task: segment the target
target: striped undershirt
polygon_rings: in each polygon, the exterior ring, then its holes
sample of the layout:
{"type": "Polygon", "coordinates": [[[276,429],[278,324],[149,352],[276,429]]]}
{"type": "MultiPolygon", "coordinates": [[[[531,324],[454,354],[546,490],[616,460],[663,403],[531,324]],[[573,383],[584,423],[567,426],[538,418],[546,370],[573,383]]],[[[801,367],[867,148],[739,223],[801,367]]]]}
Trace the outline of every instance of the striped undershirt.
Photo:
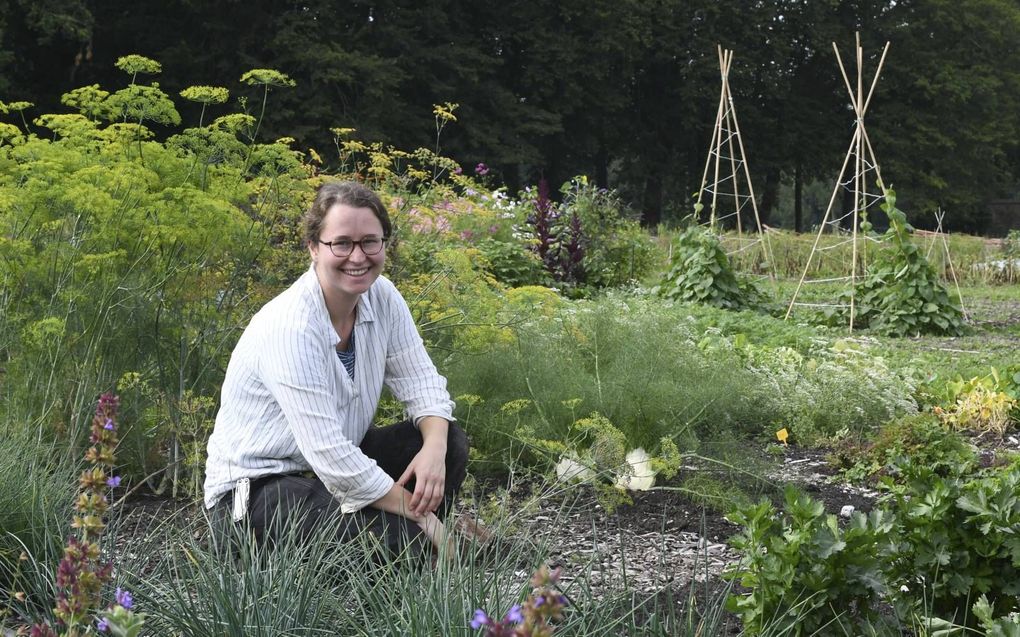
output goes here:
{"type": "Polygon", "coordinates": [[[337,350],[338,357],[352,380],[354,380],[355,358],[356,349],[354,342],[355,335],[353,329],[352,330],[346,348],[342,350],[337,350]]]}

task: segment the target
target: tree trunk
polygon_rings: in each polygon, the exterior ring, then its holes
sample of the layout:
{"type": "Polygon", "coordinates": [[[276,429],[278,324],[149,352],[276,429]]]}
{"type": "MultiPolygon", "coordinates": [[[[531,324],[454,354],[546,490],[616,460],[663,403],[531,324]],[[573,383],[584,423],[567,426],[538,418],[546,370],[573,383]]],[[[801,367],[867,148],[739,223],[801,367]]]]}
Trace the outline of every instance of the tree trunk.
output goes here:
{"type": "Polygon", "coordinates": [[[597,187],[609,189],[608,176],[608,165],[609,161],[606,147],[600,144],[599,149],[595,158],[595,180],[597,187]]]}
{"type": "Polygon", "coordinates": [[[800,234],[803,230],[803,179],[801,163],[798,161],[795,168],[794,183],[795,188],[794,193],[794,231],[800,234]]]}
{"type": "MultiPolygon", "coordinates": [[[[780,182],[780,173],[771,170],[766,176],[764,187],[759,203],[758,212],[761,224],[768,225],[773,210],[777,201],[780,182]]],[[[745,219],[741,219],[745,228],[749,227],[753,228],[753,224],[748,226],[745,219]]]]}
{"type": "Polygon", "coordinates": [[[654,229],[661,221],[661,214],[663,194],[663,185],[661,176],[654,173],[647,175],[642,203],[642,213],[641,222],[643,226],[650,229],[654,229]]]}
{"type": "Polygon", "coordinates": [[[842,204],[841,208],[833,211],[830,219],[842,217],[839,223],[839,227],[845,230],[850,230],[853,226],[853,216],[852,212],[855,206],[855,197],[852,188],[843,187],[843,191],[842,204]]]}

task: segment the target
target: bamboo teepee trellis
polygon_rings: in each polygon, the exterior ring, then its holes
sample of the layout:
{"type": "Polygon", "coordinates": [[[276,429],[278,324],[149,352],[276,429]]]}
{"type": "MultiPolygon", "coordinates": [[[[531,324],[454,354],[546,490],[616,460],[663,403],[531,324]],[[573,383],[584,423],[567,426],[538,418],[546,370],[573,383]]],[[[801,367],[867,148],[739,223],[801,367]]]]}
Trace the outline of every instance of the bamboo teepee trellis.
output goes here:
{"type": "Polygon", "coordinates": [[[857,68],[856,87],[852,86],[837,45],[833,43],[838,65],[848,91],[855,116],[854,133],[813,246],[786,314],[788,320],[796,304],[817,307],[847,307],[847,304],[823,303],[796,303],[804,283],[850,280],[849,331],[853,332],[855,313],[854,291],[859,264],[866,264],[866,241],[871,238],[864,235],[865,241],[863,245],[859,243],[859,226],[867,217],[868,210],[882,200],[885,194],[885,188],[874,152],[864,124],[864,118],[871,100],[891,43],[886,44],[866,95],[864,91],[863,67],[864,57],[859,32],[856,36],[856,60],[857,68]],[[845,276],[808,281],[807,277],[814,259],[823,251],[837,248],[848,242],[852,242],[852,253],[849,276],[845,276]],[[837,230],[846,219],[851,219],[851,238],[820,248],[819,244],[827,224],[832,224],[837,230]],[[850,210],[837,217],[832,215],[837,196],[842,191],[851,191],[854,201],[850,210]],[[868,191],[869,173],[874,173],[874,182],[881,192],[873,193],[868,191]],[[849,169],[853,171],[852,176],[848,176],[849,169]],[[859,245],[863,248],[859,255],[859,245]]]}
{"type": "Polygon", "coordinates": [[[934,232],[929,234],[931,240],[929,243],[926,258],[930,263],[932,260],[932,254],[935,249],[937,244],[941,244],[940,256],[945,264],[944,269],[948,272],[956,290],[958,299],[960,304],[960,308],[965,320],[969,319],[963,300],[962,292],[952,259],[951,252],[946,235],[943,231],[943,223],[945,215],[945,211],[940,208],[935,212],[936,224],[936,228],[934,232]]]}
{"type": "Polygon", "coordinates": [[[770,243],[760,218],[733,99],[729,83],[729,74],[733,58],[733,51],[718,46],[717,50],[721,77],[721,89],[715,125],[695,206],[699,215],[704,207],[703,198],[706,192],[711,195],[709,214],[709,228],[714,231],[728,219],[734,218],[737,232],[737,247],[730,255],[759,248],[765,260],[774,272],[774,264],[770,243]],[[744,236],[742,213],[749,204],[753,212],[755,224],[754,238],[744,236]],[[719,214],[725,201],[732,203],[732,209],[725,207],[726,214],[719,214]],[[746,186],[746,191],[741,190],[741,178],[746,186]]]}

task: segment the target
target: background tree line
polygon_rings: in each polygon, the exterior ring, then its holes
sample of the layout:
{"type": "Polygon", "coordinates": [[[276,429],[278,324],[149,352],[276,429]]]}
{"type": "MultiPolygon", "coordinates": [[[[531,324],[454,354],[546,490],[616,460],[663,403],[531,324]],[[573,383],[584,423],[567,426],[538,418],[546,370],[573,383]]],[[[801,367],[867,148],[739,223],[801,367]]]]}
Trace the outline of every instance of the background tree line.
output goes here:
{"type": "MultiPolygon", "coordinates": [[[[761,209],[767,222],[778,223],[781,193],[815,183],[831,188],[852,133],[852,113],[830,43],[835,41],[852,69],[854,30],[861,31],[869,78],[887,39],[893,44],[867,117],[868,129],[884,176],[896,187],[902,206],[919,226],[931,225],[936,206],[948,211],[947,222],[953,230],[983,231],[989,199],[1016,197],[1020,180],[1020,5],[1014,0],[683,0],[534,0],[529,2],[425,0],[307,0],[303,2],[260,0],[129,2],[123,0],[0,0],[0,100],[30,100],[36,105],[29,115],[63,110],[58,96],[72,88],[97,82],[108,89],[124,82],[113,61],[134,52],[163,62],[160,87],[172,94],[194,83],[227,86],[235,98],[246,94],[237,79],[245,69],[276,67],[297,80],[297,88],[277,93],[263,130],[268,138],[292,136],[301,148],[315,148],[326,158],[333,142],[329,127],[355,127],[360,138],[406,148],[435,145],[432,103],[458,102],[458,123],[444,131],[441,151],[469,167],[484,161],[513,190],[545,177],[553,186],[580,172],[619,190],[649,224],[679,219],[690,211],[691,197],[698,187],[715,118],[719,87],[716,44],[736,50],[731,83],[761,209]]],[[[796,223],[807,228],[813,218],[797,206],[796,223]]]]}

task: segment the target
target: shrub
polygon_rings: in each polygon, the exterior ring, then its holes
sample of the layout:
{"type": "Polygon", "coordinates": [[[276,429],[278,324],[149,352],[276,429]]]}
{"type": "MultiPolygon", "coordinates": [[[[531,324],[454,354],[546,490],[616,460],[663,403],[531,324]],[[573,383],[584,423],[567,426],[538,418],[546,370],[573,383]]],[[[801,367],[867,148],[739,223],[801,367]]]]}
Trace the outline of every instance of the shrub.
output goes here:
{"type": "Polygon", "coordinates": [[[499,282],[509,287],[529,286],[544,283],[548,278],[539,257],[522,242],[516,241],[503,241],[496,239],[486,238],[476,244],[478,249],[485,258],[487,271],[499,282]]]}
{"type": "Polygon", "coordinates": [[[563,197],[562,206],[568,216],[577,218],[584,238],[584,255],[581,263],[584,271],[584,282],[587,286],[598,289],[619,287],[633,281],[640,281],[651,269],[654,263],[655,251],[649,235],[641,228],[633,211],[628,210],[615,191],[594,187],[585,176],[579,176],[562,185],[561,190],[563,197]]]}
{"type": "Polygon", "coordinates": [[[635,214],[627,209],[614,191],[594,187],[583,174],[563,184],[560,190],[564,200],[558,205],[550,199],[547,184],[543,178],[536,189],[522,192],[520,205],[528,209],[527,224],[533,247],[550,276],[573,296],[589,295],[595,290],[616,287],[642,279],[654,266],[655,250],[652,240],[640,227],[635,214]]]}

